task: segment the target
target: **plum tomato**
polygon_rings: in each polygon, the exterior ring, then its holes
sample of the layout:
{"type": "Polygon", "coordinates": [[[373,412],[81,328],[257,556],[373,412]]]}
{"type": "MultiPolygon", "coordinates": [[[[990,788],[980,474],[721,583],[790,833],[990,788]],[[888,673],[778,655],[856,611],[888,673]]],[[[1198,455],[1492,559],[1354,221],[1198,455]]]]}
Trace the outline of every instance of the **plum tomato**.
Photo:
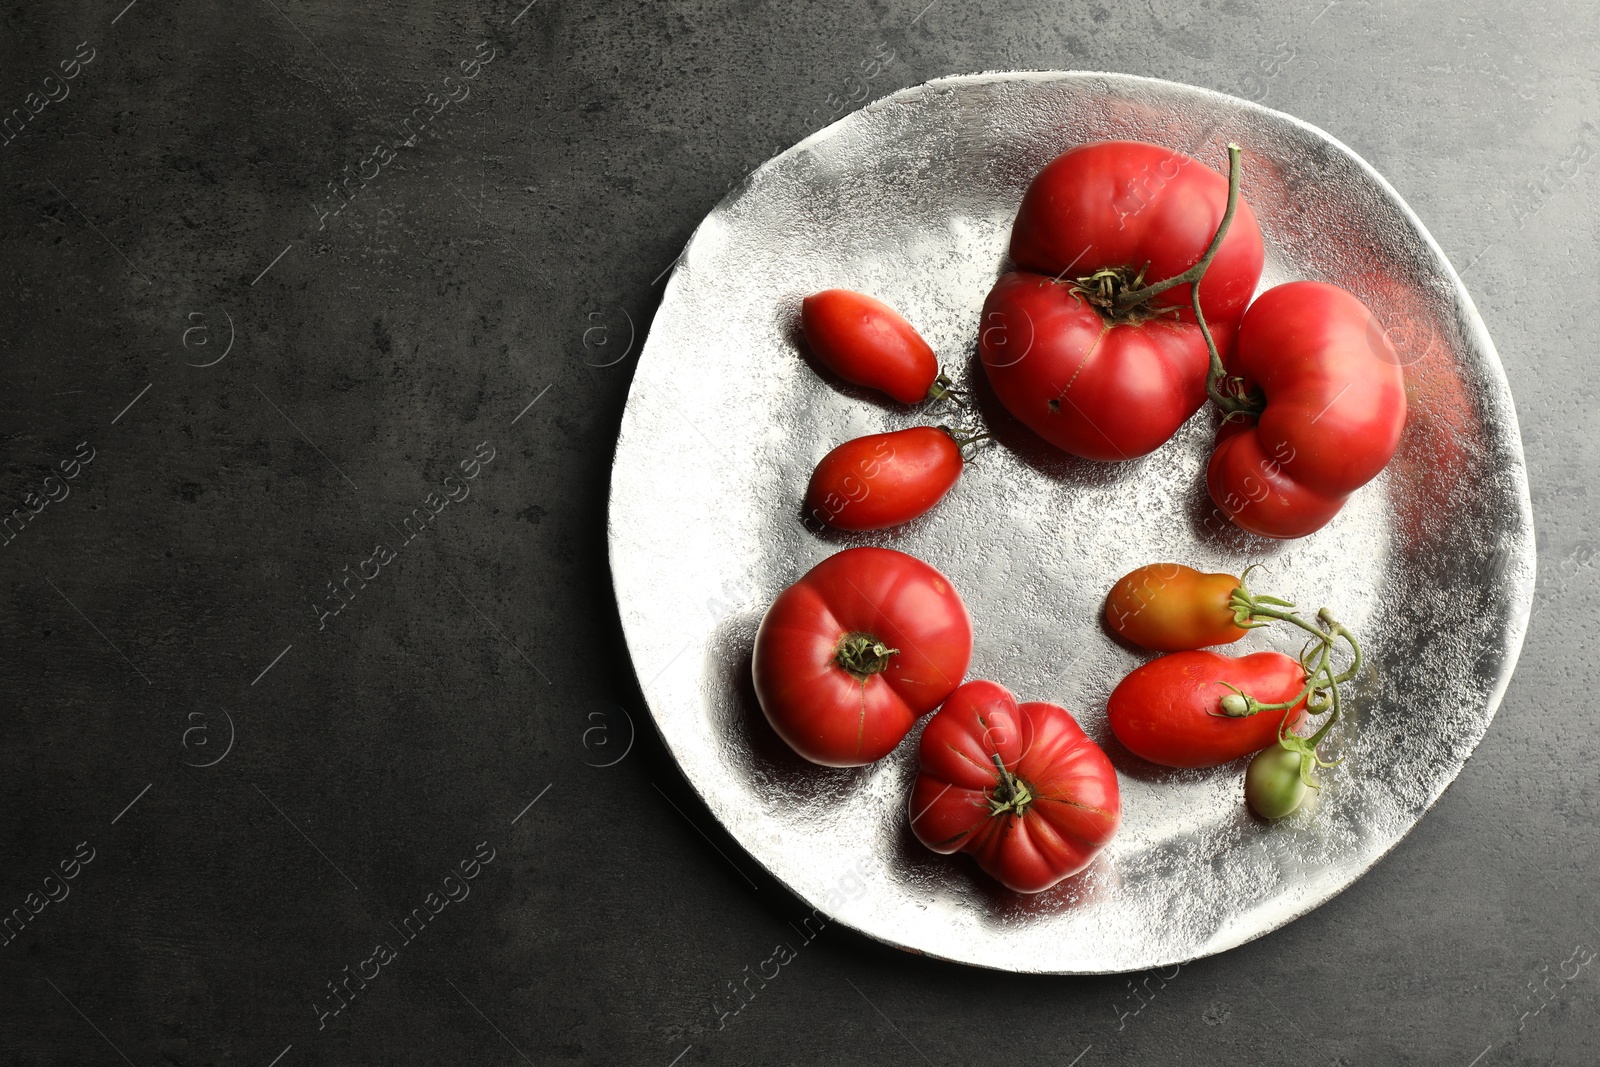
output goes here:
{"type": "Polygon", "coordinates": [[[1018,703],[1013,694],[995,682],[976,680],[959,687],[929,722],[919,742],[919,769],[908,806],[913,832],[931,850],[943,854],[965,851],[989,874],[1013,891],[1036,894],[1085,869],[1112,838],[1120,824],[1121,804],[1116,774],[1106,754],[1085,734],[1067,710],[1049,703],[1018,703]]]}
{"type": "Polygon", "coordinates": [[[1234,642],[1246,634],[1246,627],[1239,625],[1233,601],[1234,593],[1242,588],[1240,578],[1225,573],[1208,574],[1180,564],[1166,563],[1141,566],[1120,579],[1107,595],[1104,614],[1108,626],[1122,638],[1145,648],[1166,653],[1234,642]]]}
{"type": "Polygon", "coordinates": [[[941,427],[918,427],[894,432],[864,436],[837,446],[820,461],[811,477],[805,497],[806,516],[845,531],[867,531],[904,524],[932,509],[954,487],[964,468],[962,445],[971,441],[941,427]]]}
{"type": "Polygon", "coordinates": [[[960,683],[972,656],[972,625],[962,600],[949,581],[932,566],[906,553],[875,547],[856,547],[829,556],[780,594],[766,612],[756,635],[752,666],[755,691],[764,715],[781,738],[802,757],[824,766],[863,766],[891,752],[919,717],[939,706],[960,683]]]}
{"type": "Polygon", "coordinates": [[[841,289],[830,289],[803,298],[800,326],[810,349],[827,368],[848,382],[884,392],[903,404],[915,404],[927,399],[942,399],[948,392],[949,380],[941,375],[934,351],[911,324],[890,306],[862,293],[841,289]]]}
{"type": "Polygon", "coordinates": [[[1181,768],[1218,766],[1277,743],[1281,732],[1295,726],[1304,717],[1307,673],[1300,661],[1277,651],[1263,651],[1235,658],[1207,651],[1184,651],[1163,655],[1135,669],[1116,686],[1108,700],[1108,717],[1113,733],[1132,753],[1157,764],[1181,768]],[[1226,710],[1242,692],[1262,705],[1283,704],[1247,715],[1231,714],[1226,710]]]}

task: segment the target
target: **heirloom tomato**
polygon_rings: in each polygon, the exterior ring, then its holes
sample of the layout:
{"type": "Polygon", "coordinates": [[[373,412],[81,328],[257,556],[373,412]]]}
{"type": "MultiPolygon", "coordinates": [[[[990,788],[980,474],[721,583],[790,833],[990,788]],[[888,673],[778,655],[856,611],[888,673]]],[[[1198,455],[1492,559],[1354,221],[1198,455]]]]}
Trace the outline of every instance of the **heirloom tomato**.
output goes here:
{"type": "Polygon", "coordinates": [[[946,578],[927,563],[901,552],[871,546],[844,550],[822,561],[779,595],[767,611],[756,636],[753,657],[754,688],[764,714],[780,737],[805,759],[828,766],[857,766],[875,761],[891,751],[920,716],[936,708],[960,684],[970,660],[973,630],[962,600],[946,578]]]}
{"type": "Polygon", "coordinates": [[[919,742],[919,770],[908,807],[913,831],[926,846],[939,853],[969,852],[981,868],[1014,892],[1037,893],[1084,869],[1115,834],[1122,815],[1116,773],[1104,752],[1088,737],[1064,708],[1046,703],[1019,703],[1009,691],[993,682],[977,680],[959,687],[929,722],[919,742]]]}
{"type": "Polygon", "coordinates": [[[1378,320],[1358,298],[1335,286],[1313,280],[1279,284],[1260,296],[1244,315],[1231,358],[1223,360],[1235,386],[1222,405],[1244,415],[1244,421],[1224,424],[1208,467],[1207,482],[1212,500],[1242,529],[1267,538],[1302,537],[1322,527],[1338,512],[1350,494],[1376,476],[1395,454],[1406,419],[1405,383],[1398,356],[1378,320]]]}
{"type": "Polygon", "coordinates": [[[1280,730],[1294,727],[1305,715],[1306,670],[1296,659],[1275,651],[1263,651],[1236,658],[1206,651],[1185,651],[1164,655],[1135,669],[1118,684],[1108,700],[1108,717],[1113,733],[1131,752],[1154,763],[1181,768],[1217,766],[1279,742],[1280,730]],[[1241,693],[1264,705],[1283,704],[1247,715],[1230,712],[1241,693]]]}
{"type": "Polygon", "coordinates": [[[872,297],[851,290],[830,289],[808,296],[802,301],[801,329],[813,353],[831,371],[847,381],[886,393],[902,403],[912,404],[928,399],[942,399],[948,392],[949,380],[940,374],[936,354],[913,326],[890,306],[872,297]]]}
{"type": "Polygon", "coordinates": [[[1059,155],[1035,177],[1024,197],[1012,230],[1010,253],[1017,269],[1000,278],[986,300],[980,324],[980,354],[988,378],[1003,405],[1041,437],[1068,452],[1094,460],[1120,460],[1147,454],[1164,442],[1204,403],[1211,364],[1207,343],[1192,307],[1192,286],[1201,286],[1199,304],[1218,344],[1226,349],[1258,280],[1264,257],[1261,233],[1250,207],[1238,197],[1238,149],[1230,145],[1230,179],[1176,150],[1140,142],[1114,141],[1088,144],[1059,155]]]}

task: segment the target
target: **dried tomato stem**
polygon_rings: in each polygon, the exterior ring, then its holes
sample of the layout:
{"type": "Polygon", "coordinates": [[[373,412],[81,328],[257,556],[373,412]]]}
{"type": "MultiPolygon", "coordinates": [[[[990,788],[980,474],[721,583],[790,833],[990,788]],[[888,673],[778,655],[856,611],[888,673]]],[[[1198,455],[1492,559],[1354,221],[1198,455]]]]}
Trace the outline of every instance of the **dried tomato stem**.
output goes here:
{"type": "Polygon", "coordinates": [[[885,646],[879,639],[870,634],[855,632],[843,636],[833,658],[837,665],[861,682],[887,669],[892,658],[899,650],[885,646]]]}
{"type": "Polygon", "coordinates": [[[941,425],[936,427],[944,432],[963,450],[968,446],[993,437],[992,433],[970,429],[965,427],[953,427],[941,425]]]}
{"type": "Polygon", "coordinates": [[[925,399],[936,402],[948,399],[959,407],[964,405],[965,392],[955,386],[951,378],[941,371],[930,386],[925,399]]]}
{"type": "Polygon", "coordinates": [[[990,757],[1001,777],[990,799],[990,814],[995,817],[1011,812],[1020,817],[1034,800],[1033,794],[1027,784],[1019,779],[1007,769],[998,753],[992,753],[990,757]]]}

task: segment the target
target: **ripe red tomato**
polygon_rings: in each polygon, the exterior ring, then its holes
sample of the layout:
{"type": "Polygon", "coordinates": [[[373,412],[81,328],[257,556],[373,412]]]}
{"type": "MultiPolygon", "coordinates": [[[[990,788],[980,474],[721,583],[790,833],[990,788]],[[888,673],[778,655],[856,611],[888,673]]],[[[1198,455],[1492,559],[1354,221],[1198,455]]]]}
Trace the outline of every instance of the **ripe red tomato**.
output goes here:
{"type": "Polygon", "coordinates": [[[1229,369],[1266,400],[1255,423],[1230,423],[1223,428],[1208,467],[1207,482],[1212,499],[1239,527],[1261,536],[1283,538],[1302,537],[1322,527],[1336,514],[1350,494],[1376,476],[1395,454],[1406,419],[1405,381],[1398,356],[1377,319],[1359,299],[1335,286],[1309,280],[1276,285],[1255,301],[1243,317],[1229,369]]]}
{"type": "MultiPolygon", "coordinates": [[[[1056,447],[1095,460],[1122,460],[1146,454],[1165,442],[1205,400],[1211,358],[1190,306],[1190,284],[1182,284],[1152,296],[1147,304],[1128,308],[1116,303],[1122,295],[1182,274],[1201,260],[1223,218],[1228,198],[1228,179],[1178,151],[1139,142],[1116,141],[1087,144],[1061,155],[1044,168],[1029,187],[1013,227],[1010,252],[1019,270],[1001,277],[986,301],[980,326],[980,356],[997,397],[1016,417],[1056,447]]],[[[1250,206],[1241,199],[1228,231],[1201,284],[1201,306],[1218,346],[1225,352],[1260,275],[1264,254],[1260,231],[1250,206]]]]}
{"type": "Polygon", "coordinates": [[[890,433],[868,435],[837,446],[820,461],[811,478],[805,500],[807,515],[842,530],[859,531],[875,530],[903,524],[931,510],[958,481],[963,468],[962,448],[950,432],[938,427],[918,427],[890,433]]]}
{"type": "Polygon", "coordinates": [[[1230,574],[1206,574],[1183,565],[1163,563],[1138,568],[1117,581],[1106,598],[1105,617],[1108,626],[1125,639],[1144,648],[1166,652],[1197,649],[1206,646],[1230,643],[1244,636],[1246,629],[1237,624],[1231,601],[1234,591],[1241,587],[1240,579],[1230,574]]]}
{"type": "Polygon", "coordinates": [[[1160,657],[1135,669],[1118,684],[1108,700],[1108,718],[1114,734],[1131,752],[1147,760],[1172,767],[1208,767],[1222,764],[1277,743],[1280,725],[1295,726],[1304,716],[1305,705],[1302,699],[1286,710],[1264,711],[1245,717],[1231,717],[1221,714],[1221,700],[1238,690],[1265,704],[1288,702],[1302,692],[1307,677],[1298,660],[1275,651],[1263,651],[1236,658],[1206,651],[1183,651],[1160,657]]]}
{"type": "Polygon", "coordinates": [[[944,396],[947,382],[941,378],[936,354],[913,326],[888,305],[862,293],[832,288],[807,297],[802,302],[801,327],[809,347],[823,364],[846,381],[882,391],[906,405],[944,396]]]}
{"type": "Polygon", "coordinates": [[[928,848],[943,854],[969,852],[980,867],[1013,891],[1037,894],[1085,868],[1115,834],[1122,815],[1116,773],[1104,752],[1086,736],[1066,709],[1047,703],[1018,703],[1012,693],[994,682],[977,680],[961,686],[929,722],[919,744],[920,767],[908,806],[914,833],[928,848]]]}
{"type": "Polygon", "coordinates": [[[828,766],[858,766],[880,759],[896,746],[918,717],[936,708],[960,683],[970,662],[973,629],[960,597],[945,577],[927,563],[901,552],[872,546],[844,550],[824,560],[778,596],[765,615],[756,636],[753,659],[754,685],[762,710],[777,733],[803,758],[828,766]]]}

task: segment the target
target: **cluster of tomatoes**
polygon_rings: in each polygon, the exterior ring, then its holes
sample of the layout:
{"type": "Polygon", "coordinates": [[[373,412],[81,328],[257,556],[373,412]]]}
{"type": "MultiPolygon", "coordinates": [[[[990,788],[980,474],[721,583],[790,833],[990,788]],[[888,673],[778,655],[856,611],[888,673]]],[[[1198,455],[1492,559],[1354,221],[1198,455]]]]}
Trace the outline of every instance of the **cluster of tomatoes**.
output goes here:
{"type": "MultiPolygon", "coordinates": [[[[1210,397],[1224,414],[1206,480],[1217,507],[1242,529],[1267,537],[1300,537],[1322,527],[1394,454],[1405,419],[1404,382],[1396,352],[1373,314],[1354,295],[1324,282],[1298,281],[1276,286],[1251,302],[1265,260],[1261,232],[1240,191],[1240,149],[1230,144],[1227,179],[1182,153],[1139,142],[1101,142],[1066,151],[1039,172],[1024,197],[1010,238],[1011,271],[1000,278],[985,301],[979,351],[989,384],[1005,408],[1047,441],[1084,458],[1112,461],[1147,454],[1169,439],[1210,397]]],[[[1113,763],[1063,707],[1022,702],[995,681],[964,681],[972,650],[972,625],[959,594],[939,571],[902,551],[858,546],[830,556],[778,596],[762,621],[752,658],[756,692],[767,721],[798,754],[821,765],[858,766],[883,758],[928,713],[909,810],[915,836],[937,853],[964,852],[1013,891],[1038,892],[1087,867],[1120,825],[1121,802],[1113,763]]],[[[1112,732],[1132,754],[1171,767],[1213,767],[1256,753],[1245,774],[1246,800],[1264,818],[1287,816],[1316,784],[1317,746],[1340,716],[1340,689],[1361,667],[1360,645],[1325,609],[1309,622],[1287,601],[1250,592],[1242,576],[1206,574],[1171,563],[1143,566],[1118,581],[1106,598],[1106,624],[1125,641],[1164,654],[1132,671],[1114,690],[1106,707],[1112,732]],[[1274,621],[1300,628],[1309,637],[1299,658],[1268,650],[1234,658],[1207,650],[1274,621]],[[1328,716],[1308,737],[1293,732],[1308,716],[1328,716]]],[[[876,530],[903,524],[935,507],[961,477],[965,447],[988,435],[927,426],[853,439],[818,463],[806,491],[807,515],[843,531],[876,530]]],[[[836,288],[805,299],[800,324],[811,351],[832,373],[910,404],[955,396],[932,349],[904,318],[874,298],[836,288]]]]}

